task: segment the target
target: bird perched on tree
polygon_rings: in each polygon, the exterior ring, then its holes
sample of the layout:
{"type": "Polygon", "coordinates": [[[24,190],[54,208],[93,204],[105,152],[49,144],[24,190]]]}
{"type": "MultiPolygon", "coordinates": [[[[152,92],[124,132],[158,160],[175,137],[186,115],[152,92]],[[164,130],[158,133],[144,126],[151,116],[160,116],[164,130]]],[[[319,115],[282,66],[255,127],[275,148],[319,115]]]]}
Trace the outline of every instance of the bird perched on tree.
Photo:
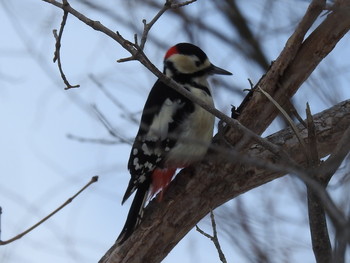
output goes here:
{"type": "MultiPolygon", "coordinates": [[[[123,243],[131,234],[140,222],[144,206],[148,197],[154,195],[160,191],[159,196],[161,200],[165,188],[170,182],[177,168],[182,168],[202,159],[207,151],[213,135],[214,116],[158,79],[151,90],[143,110],[140,126],[131,150],[128,166],[131,178],[122,201],[122,205],[136,190],[135,196],[128,214],[126,222],[117,240],[119,244],[123,243]]],[[[195,45],[187,43],[179,43],[168,50],[164,59],[164,74],[177,82],[194,95],[210,105],[214,105],[209,84],[206,79],[213,74],[231,75],[231,73],[212,64],[205,53],[195,45]]]]}

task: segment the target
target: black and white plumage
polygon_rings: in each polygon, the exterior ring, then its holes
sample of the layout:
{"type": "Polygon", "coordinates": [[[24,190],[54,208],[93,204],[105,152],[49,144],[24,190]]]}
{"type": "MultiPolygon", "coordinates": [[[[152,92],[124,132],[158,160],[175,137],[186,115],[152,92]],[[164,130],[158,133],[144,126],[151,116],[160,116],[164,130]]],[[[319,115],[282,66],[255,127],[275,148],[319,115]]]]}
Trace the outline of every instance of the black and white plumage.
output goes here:
{"type": "MultiPolygon", "coordinates": [[[[141,220],[143,207],[149,194],[153,195],[160,191],[160,198],[162,198],[163,191],[170,182],[177,168],[182,168],[202,159],[206,152],[212,139],[214,123],[214,116],[159,80],[157,80],[150,92],[142,113],[140,127],[131,150],[128,166],[131,176],[130,181],[122,201],[122,204],[136,191],[125,225],[117,240],[120,245],[129,237],[141,220]]],[[[196,46],[188,43],[179,43],[168,50],[164,59],[164,74],[173,79],[193,94],[210,105],[214,104],[207,79],[209,75],[216,74],[231,75],[231,73],[211,64],[204,52],[196,46]]]]}

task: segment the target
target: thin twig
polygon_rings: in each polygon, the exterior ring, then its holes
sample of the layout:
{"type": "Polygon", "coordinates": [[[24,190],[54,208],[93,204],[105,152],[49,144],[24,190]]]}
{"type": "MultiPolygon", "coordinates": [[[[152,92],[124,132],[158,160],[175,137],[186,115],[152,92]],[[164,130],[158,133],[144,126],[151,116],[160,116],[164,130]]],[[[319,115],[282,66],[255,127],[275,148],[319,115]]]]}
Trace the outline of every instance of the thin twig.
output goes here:
{"type": "MultiPolygon", "coordinates": [[[[152,27],[167,10],[179,8],[197,1],[198,0],[194,0],[186,1],[181,3],[177,3],[177,4],[173,3],[173,0],[166,0],[164,5],[163,6],[148,24],[145,18],[142,21],[144,27],[143,32],[141,38],[140,44],[138,44],[138,38],[136,33],[134,36],[134,43],[132,44],[138,51],[143,52],[145,44],[147,40],[148,34],[152,27]]],[[[137,57],[138,53],[136,54],[126,58],[119,59],[116,61],[120,63],[134,60],[138,60],[137,57]]]]}
{"type": "MultiPolygon", "coordinates": [[[[281,148],[263,139],[258,135],[242,125],[237,121],[230,118],[221,112],[197,98],[190,92],[185,89],[173,80],[167,77],[152,64],[139,47],[122,37],[119,33],[116,33],[106,27],[97,21],[93,21],[69,6],[64,6],[59,2],[52,0],[43,0],[67,11],[94,29],[100,31],[109,36],[116,41],[141,63],[160,79],[164,83],[214,115],[232,127],[251,138],[255,141],[262,145],[267,149],[281,157],[286,161],[291,163],[290,169],[295,174],[314,190],[320,198],[331,218],[335,221],[342,223],[344,222],[345,218],[342,212],[337,207],[324,189],[311,178],[308,175],[304,170],[296,166],[295,163],[281,148]]],[[[282,69],[283,70],[272,71],[277,74],[281,75],[286,67],[289,66],[289,63],[295,56],[286,56],[290,58],[282,69]]],[[[304,34],[298,33],[303,36],[297,39],[300,44],[292,53],[296,53],[303,40],[304,34]]],[[[345,30],[342,26],[340,35],[344,34],[345,30]]],[[[276,67],[280,64],[275,63],[276,67]]],[[[315,17],[319,16],[315,13],[315,17]]],[[[290,52],[290,47],[287,51],[290,52]]]]}
{"type": "Polygon", "coordinates": [[[291,159],[282,148],[266,140],[241,124],[236,120],[231,118],[217,109],[213,106],[208,104],[189,91],[172,79],[164,75],[147,57],[139,47],[122,37],[119,32],[114,32],[98,21],[94,21],[88,18],[70,6],[71,5],[66,6],[54,0],[41,0],[54,5],[68,12],[86,24],[94,29],[102,32],[109,36],[116,41],[141,63],[164,83],[204,109],[223,121],[228,125],[244,134],[273,153],[279,156],[279,157],[287,162],[291,159]]]}
{"type": "Polygon", "coordinates": [[[346,131],[344,133],[333,152],[328,158],[327,160],[322,163],[318,169],[317,173],[322,175],[326,180],[332,176],[338,168],[342,162],[349,153],[350,149],[350,127],[348,127],[346,131]]]}
{"type": "Polygon", "coordinates": [[[107,130],[111,136],[112,136],[118,139],[122,143],[131,144],[131,141],[118,134],[111,124],[98,108],[94,105],[92,105],[93,110],[94,110],[97,117],[101,122],[107,130]]]}
{"type": "Polygon", "coordinates": [[[42,0],[56,6],[68,12],[92,28],[101,32],[109,36],[120,44],[123,48],[136,57],[138,61],[142,64],[155,75],[165,84],[175,90],[217,117],[219,119],[223,121],[229,126],[240,132],[276,155],[282,160],[290,165],[290,170],[307,184],[311,184],[316,192],[316,193],[323,196],[320,197],[325,204],[325,208],[334,220],[338,217],[342,219],[344,218],[343,214],[334,204],[334,203],[327,193],[323,193],[323,189],[314,184],[314,180],[310,178],[303,170],[299,169],[295,163],[285,151],[280,147],[264,139],[249,129],[244,126],[238,121],[229,117],[214,107],[206,103],[184,88],[174,80],[164,75],[145,55],[141,50],[137,49],[134,44],[124,38],[117,32],[111,30],[98,21],[94,21],[88,18],[70,6],[66,6],[54,0],[42,0]]]}
{"type": "Polygon", "coordinates": [[[180,3],[176,3],[178,4],[173,3],[173,0],[166,0],[166,1],[163,7],[149,23],[147,23],[145,19],[142,20],[144,27],[144,28],[141,39],[140,46],[141,50],[144,50],[145,43],[146,43],[148,35],[149,32],[152,27],[165,12],[170,9],[174,9],[179,8],[197,1],[198,0],[193,0],[187,1],[180,3]]]}
{"type": "Polygon", "coordinates": [[[146,22],[146,19],[143,19],[142,22],[144,26],[140,44],[140,49],[143,50],[144,50],[145,42],[146,44],[148,34],[150,30],[155,23],[168,9],[172,8],[171,1],[167,0],[160,11],[159,11],[149,23],[146,22]]]}
{"type": "Polygon", "coordinates": [[[105,87],[93,74],[89,74],[89,77],[97,86],[105,95],[107,98],[111,100],[113,104],[123,112],[122,117],[124,117],[133,122],[138,124],[139,122],[134,116],[134,114],[129,111],[113,94],[108,91],[105,87]]]}
{"type": "MultiPolygon", "coordinates": [[[[53,61],[55,63],[57,59],[57,63],[61,76],[61,77],[65,84],[66,85],[65,90],[73,88],[77,88],[81,86],[79,85],[71,85],[67,79],[63,71],[61,61],[60,52],[61,44],[61,40],[63,33],[64,28],[67,20],[68,15],[68,11],[64,10],[64,14],[63,15],[61,24],[60,29],[58,34],[57,35],[57,31],[55,28],[53,31],[54,38],[56,39],[55,49],[53,61]]],[[[63,4],[64,6],[68,6],[70,4],[66,1],[68,0],[63,0],[63,4]]]]}
{"type": "Polygon", "coordinates": [[[89,182],[83,187],[74,195],[71,197],[65,202],[51,213],[45,217],[37,223],[23,232],[8,240],[4,241],[0,241],[0,245],[5,245],[13,242],[21,238],[25,235],[27,234],[43,223],[62,209],[70,203],[82,192],[92,184],[98,181],[98,176],[93,176],[89,182]]]}
{"type": "Polygon", "coordinates": [[[94,143],[98,144],[111,145],[118,144],[121,142],[119,141],[115,141],[103,139],[90,138],[86,138],[79,136],[71,134],[66,134],[67,138],[73,140],[83,143],[94,143]]]}
{"type": "MultiPolygon", "coordinates": [[[[164,83],[214,115],[231,127],[250,137],[254,141],[285,160],[293,162],[286,152],[274,144],[262,138],[258,135],[238,122],[238,121],[229,117],[215,108],[207,104],[202,100],[198,98],[172,79],[164,75],[145,55],[142,51],[137,49],[134,44],[124,38],[117,32],[111,30],[98,21],[94,21],[85,16],[70,6],[71,5],[66,6],[61,3],[54,0],[41,0],[51,4],[68,12],[92,28],[106,34],[117,42],[132,55],[137,56],[137,60],[142,64],[164,83]]],[[[301,45],[303,35],[300,31],[305,32],[305,26],[301,30],[299,25],[295,33],[297,36],[293,35],[286,45],[290,45],[289,41],[297,39],[301,45]]],[[[298,169],[290,168],[300,175],[298,176],[307,183],[311,180],[306,174],[298,169]]],[[[341,216],[342,214],[337,208],[331,209],[332,199],[328,204],[330,211],[334,216],[338,215],[341,216]]],[[[323,199],[326,203],[330,199],[329,196],[324,196],[323,199]]],[[[311,18],[311,22],[307,21],[307,25],[311,24],[315,20],[311,18]]],[[[318,17],[318,11],[313,14],[313,17],[318,17]]],[[[323,6],[317,6],[317,10],[323,6]]],[[[315,0],[313,3],[319,2],[315,0]]]]}
{"type": "Polygon", "coordinates": [[[287,108],[291,116],[294,116],[299,122],[300,123],[305,127],[307,127],[307,125],[303,119],[302,119],[297,110],[290,99],[286,101],[285,108],[287,108]]]}
{"type": "Polygon", "coordinates": [[[308,186],[307,188],[307,200],[308,208],[309,224],[311,236],[312,246],[315,257],[317,263],[327,263],[331,262],[332,254],[332,249],[329,237],[327,224],[326,217],[322,202],[320,200],[308,186]]]}
{"type": "MultiPolygon", "coordinates": [[[[321,164],[318,170],[317,170],[319,178],[323,181],[328,182],[336,171],[342,162],[348,154],[350,150],[350,126],[344,133],[333,152],[327,160],[321,164]]],[[[345,256],[346,248],[347,244],[350,244],[350,219],[343,217],[339,217],[335,218],[331,218],[336,229],[335,245],[334,246],[333,253],[332,262],[341,263],[345,262],[345,256]]]]}
{"type": "Polygon", "coordinates": [[[269,101],[273,103],[282,114],[287,121],[288,122],[299,141],[306,155],[307,155],[307,148],[305,143],[301,136],[299,131],[294,122],[283,108],[277,101],[273,99],[271,95],[266,92],[258,85],[257,88],[258,86],[259,91],[263,93],[268,99],[269,101]]]}
{"type": "MultiPolygon", "coordinates": [[[[307,187],[307,200],[308,208],[309,224],[311,236],[312,246],[313,250],[317,263],[327,263],[331,262],[332,254],[332,249],[329,237],[327,224],[325,211],[321,202],[317,195],[314,194],[313,190],[309,187],[307,187]]],[[[308,140],[308,166],[311,171],[319,165],[320,161],[318,152],[317,147],[317,140],[314,121],[311,112],[310,108],[307,102],[306,112],[307,118],[308,140]]],[[[313,174],[310,175],[319,182],[323,185],[324,189],[328,183],[328,181],[322,180],[321,181],[322,177],[318,177],[313,174]]]]}
{"type": "Polygon", "coordinates": [[[226,263],[227,263],[227,261],[223,252],[221,248],[220,242],[219,242],[217,234],[216,222],[215,220],[213,211],[211,209],[210,214],[211,222],[213,233],[213,235],[211,235],[207,233],[198,227],[198,225],[196,225],[196,231],[208,238],[213,242],[218,252],[221,262],[226,263]]]}
{"type": "Polygon", "coordinates": [[[306,105],[307,126],[308,134],[308,143],[309,149],[308,153],[309,157],[309,166],[313,168],[317,167],[320,163],[319,154],[317,148],[317,139],[316,134],[314,121],[311,112],[310,107],[308,102],[306,105]]]}
{"type": "Polygon", "coordinates": [[[336,238],[333,255],[332,262],[333,263],[345,263],[346,253],[347,246],[350,245],[350,221],[348,221],[347,225],[342,229],[337,230],[336,233],[336,238]]]}

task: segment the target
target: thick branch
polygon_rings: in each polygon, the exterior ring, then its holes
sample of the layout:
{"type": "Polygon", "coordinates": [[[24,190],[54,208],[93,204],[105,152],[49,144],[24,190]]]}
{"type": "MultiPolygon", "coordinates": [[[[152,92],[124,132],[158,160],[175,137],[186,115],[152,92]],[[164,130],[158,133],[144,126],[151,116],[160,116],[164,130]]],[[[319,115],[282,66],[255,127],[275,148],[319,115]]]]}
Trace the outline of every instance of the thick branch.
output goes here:
{"type": "MultiPolygon", "coordinates": [[[[194,225],[212,209],[229,200],[243,193],[284,175],[282,173],[272,172],[252,166],[234,165],[234,159],[232,163],[203,163],[192,169],[185,169],[176,178],[168,190],[164,200],[160,203],[152,202],[146,209],[143,223],[123,245],[119,247],[113,246],[100,261],[100,263],[122,262],[160,262],[194,225]]],[[[344,132],[350,124],[350,101],[345,101],[321,113],[314,115],[315,126],[318,143],[318,151],[321,158],[330,154],[344,132]]],[[[301,150],[297,139],[292,130],[288,128],[268,137],[269,141],[282,146],[300,164],[305,164],[305,157],[301,150]]],[[[267,162],[278,163],[278,158],[258,145],[253,145],[247,153],[252,156],[258,156],[267,162]]],[[[300,125],[299,129],[303,138],[307,138],[307,129],[300,125]]]]}
{"type": "MultiPolygon", "coordinates": [[[[197,166],[194,170],[181,173],[167,193],[166,198],[162,203],[151,203],[146,211],[144,221],[129,239],[120,247],[111,249],[100,262],[159,262],[198,221],[212,209],[242,193],[283,175],[277,172],[266,172],[266,169],[260,169],[238,165],[229,162],[217,164],[204,164],[197,166]]],[[[324,57],[333,49],[336,44],[350,28],[350,9],[346,6],[349,1],[338,1],[341,6],[336,8],[314,32],[303,42],[304,37],[309,27],[322,9],[325,1],[319,0],[314,0],[307,13],[281,54],[265,76],[258,84],[266,91],[282,106],[289,100],[324,57]]],[[[55,0],[43,0],[64,9],[94,29],[103,32],[115,40],[131,53],[134,58],[138,60],[165,83],[212,113],[227,123],[233,124],[226,134],[230,142],[234,144],[242,138],[242,134],[250,134],[247,145],[251,144],[252,138],[273,149],[273,145],[267,143],[260,139],[255,133],[260,134],[266,129],[279,112],[262,94],[254,92],[251,99],[246,102],[239,118],[244,126],[235,121],[228,119],[215,109],[210,108],[195,100],[194,96],[166,77],[149,61],[138,46],[128,41],[96,21],[92,21],[69,6],[63,6],[55,0]]],[[[333,136],[340,135],[335,131],[345,127],[338,124],[335,128],[332,123],[324,123],[328,128],[333,130],[326,138],[322,137],[323,133],[322,125],[316,126],[319,138],[324,139],[319,145],[320,149],[326,145],[326,151],[319,150],[320,155],[330,153],[334,144],[339,138],[333,136]]],[[[296,142],[289,148],[290,139],[294,138],[293,134],[288,134],[281,140],[283,146],[299,163],[304,161],[304,156],[300,156],[299,144],[296,142]],[[296,148],[297,152],[292,151],[296,148]]],[[[274,163],[279,161],[277,155],[272,155],[259,146],[254,146],[248,153],[261,157],[274,163]]],[[[349,101],[337,110],[349,109],[349,101]]],[[[331,117],[339,122],[339,115],[331,117]]]]}
{"type": "MultiPolygon", "coordinates": [[[[282,106],[293,96],[302,84],[311,74],[318,64],[328,55],[343,36],[350,28],[350,9],[344,2],[342,6],[336,7],[334,11],[312,32],[304,42],[302,41],[310,25],[310,20],[313,21],[315,15],[322,11],[323,1],[313,1],[305,16],[310,18],[304,18],[286,44],[285,48],[266,74],[257,84],[268,93],[282,106]],[[316,9],[316,13],[312,10],[316,9]]],[[[245,102],[243,109],[238,119],[244,126],[250,129],[255,133],[260,134],[266,129],[279,113],[272,103],[268,102],[264,95],[258,92],[254,92],[250,100],[245,102]]],[[[227,137],[233,145],[240,140],[242,135],[232,128],[227,133],[227,137]]],[[[349,5],[349,0],[346,4],[349,5]]]]}

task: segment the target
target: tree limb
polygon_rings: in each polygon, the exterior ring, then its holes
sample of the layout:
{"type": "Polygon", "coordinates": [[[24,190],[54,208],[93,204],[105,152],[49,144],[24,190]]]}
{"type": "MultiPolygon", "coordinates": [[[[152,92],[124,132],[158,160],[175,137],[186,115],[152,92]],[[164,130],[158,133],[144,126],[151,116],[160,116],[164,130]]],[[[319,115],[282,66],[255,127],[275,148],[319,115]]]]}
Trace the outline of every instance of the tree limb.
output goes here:
{"type": "Polygon", "coordinates": [[[221,248],[220,241],[219,243],[217,232],[216,223],[213,211],[210,211],[211,225],[212,225],[213,235],[211,235],[207,233],[198,227],[198,225],[196,225],[196,229],[199,233],[208,238],[212,241],[216,248],[218,252],[219,256],[221,262],[226,263],[227,263],[226,257],[225,256],[221,248]]]}
{"type": "MultiPolygon", "coordinates": [[[[14,237],[9,239],[5,241],[0,241],[0,246],[9,244],[21,238],[42,224],[73,201],[75,198],[92,184],[98,181],[98,176],[93,176],[89,182],[76,193],[73,196],[69,198],[61,205],[48,215],[32,226],[14,237]]],[[[0,208],[0,215],[1,213],[1,206],[0,208]]]]}
{"type": "MultiPolygon", "coordinates": [[[[214,208],[231,199],[252,189],[284,175],[283,173],[273,172],[257,168],[252,164],[248,166],[225,162],[218,163],[202,163],[191,168],[182,170],[177,176],[169,188],[161,203],[151,202],[145,210],[144,220],[140,226],[122,246],[112,246],[99,263],[126,262],[160,262],[183,237],[189,231],[193,228],[198,221],[214,208]]],[[[350,124],[350,99],[314,116],[313,115],[318,143],[318,150],[320,157],[324,157],[333,151],[334,147],[350,124]]],[[[266,138],[271,142],[281,146],[300,164],[306,164],[305,156],[302,152],[297,138],[291,129],[288,128],[266,138]]],[[[259,145],[252,145],[247,153],[248,155],[258,157],[270,163],[278,163],[280,159],[259,145]]],[[[307,137],[307,129],[301,125],[297,125],[301,135],[305,138],[307,137]]]]}
{"type": "MultiPolygon", "coordinates": [[[[291,98],[316,67],[332,50],[338,42],[350,28],[350,9],[345,6],[336,8],[302,43],[302,41],[309,27],[309,23],[303,23],[303,21],[313,21],[316,13],[309,11],[314,8],[318,10],[318,15],[322,10],[323,6],[319,4],[325,1],[313,1],[301,22],[293,34],[289,39],[280,55],[263,78],[256,84],[268,93],[283,107],[287,101],[291,98]],[[309,15],[313,19],[307,19],[309,15]],[[315,2],[315,7],[311,7],[315,2]]],[[[254,132],[260,134],[267,128],[277,115],[278,111],[263,95],[258,92],[253,92],[250,99],[237,109],[240,113],[238,119],[240,123],[254,132]]],[[[234,146],[243,136],[233,129],[228,129],[226,137],[234,146]]]]}
{"type": "MultiPolygon", "coordinates": [[[[64,82],[66,86],[65,90],[66,89],[77,88],[81,86],[79,85],[71,85],[67,79],[63,71],[61,60],[60,51],[61,45],[61,41],[63,33],[64,27],[65,27],[68,16],[68,12],[64,10],[64,14],[63,15],[61,24],[60,29],[58,35],[56,29],[53,30],[53,34],[56,41],[55,48],[56,48],[54,54],[53,62],[55,63],[57,59],[57,63],[61,76],[61,77],[64,82]]],[[[68,5],[68,4],[67,0],[63,0],[63,5],[68,5]]]]}
{"type": "MultiPolygon", "coordinates": [[[[280,172],[268,172],[255,166],[246,166],[242,164],[235,164],[239,159],[232,162],[216,163],[203,163],[191,169],[187,169],[179,174],[168,191],[164,201],[155,205],[153,201],[146,209],[144,220],[140,226],[122,246],[116,248],[112,247],[100,262],[159,262],[196,223],[211,210],[228,200],[253,188],[270,181],[284,174],[280,172]]],[[[305,35],[315,19],[323,9],[324,1],[314,0],[306,14],[279,57],[273,64],[267,73],[257,84],[272,96],[277,103],[283,107],[326,55],[334,48],[336,44],[350,28],[350,11],[348,7],[349,1],[336,1],[337,5],[324,21],[303,41],[305,35]]],[[[305,158],[300,159],[300,148],[297,142],[292,146],[298,150],[294,153],[292,148],[288,147],[289,139],[294,138],[293,133],[282,138],[282,143],[277,147],[272,143],[261,138],[256,134],[261,134],[278,114],[278,110],[261,94],[253,92],[249,100],[245,101],[238,118],[239,122],[231,119],[219,111],[204,104],[176,83],[162,74],[146,57],[140,47],[123,38],[119,33],[115,33],[98,22],[88,18],[69,6],[64,6],[55,0],[43,0],[59,7],[73,15],[94,29],[102,32],[114,39],[128,51],[136,59],[144,65],[162,81],[227,123],[226,139],[233,145],[249,135],[243,155],[249,154],[277,164],[282,157],[277,155],[285,153],[279,149],[281,145],[299,164],[305,162],[305,158]],[[249,147],[253,141],[258,142],[266,148],[257,145],[249,147]],[[269,148],[274,154],[264,149],[269,148]],[[261,151],[255,152],[256,148],[261,151]]],[[[338,124],[339,127],[333,127],[334,123],[325,123],[332,127],[332,133],[319,144],[320,148],[325,147],[326,151],[319,150],[320,155],[329,154],[334,146],[328,143],[334,138],[333,145],[338,139],[336,129],[345,128],[338,124]]],[[[344,110],[349,108],[349,102],[344,102],[337,110],[344,110]]],[[[317,136],[322,136],[322,126],[316,124],[317,136]]],[[[332,115],[333,120],[340,121],[338,116],[332,115]]],[[[333,208],[328,204],[329,212],[333,208]]],[[[333,214],[338,213],[334,207],[333,214]]]]}

